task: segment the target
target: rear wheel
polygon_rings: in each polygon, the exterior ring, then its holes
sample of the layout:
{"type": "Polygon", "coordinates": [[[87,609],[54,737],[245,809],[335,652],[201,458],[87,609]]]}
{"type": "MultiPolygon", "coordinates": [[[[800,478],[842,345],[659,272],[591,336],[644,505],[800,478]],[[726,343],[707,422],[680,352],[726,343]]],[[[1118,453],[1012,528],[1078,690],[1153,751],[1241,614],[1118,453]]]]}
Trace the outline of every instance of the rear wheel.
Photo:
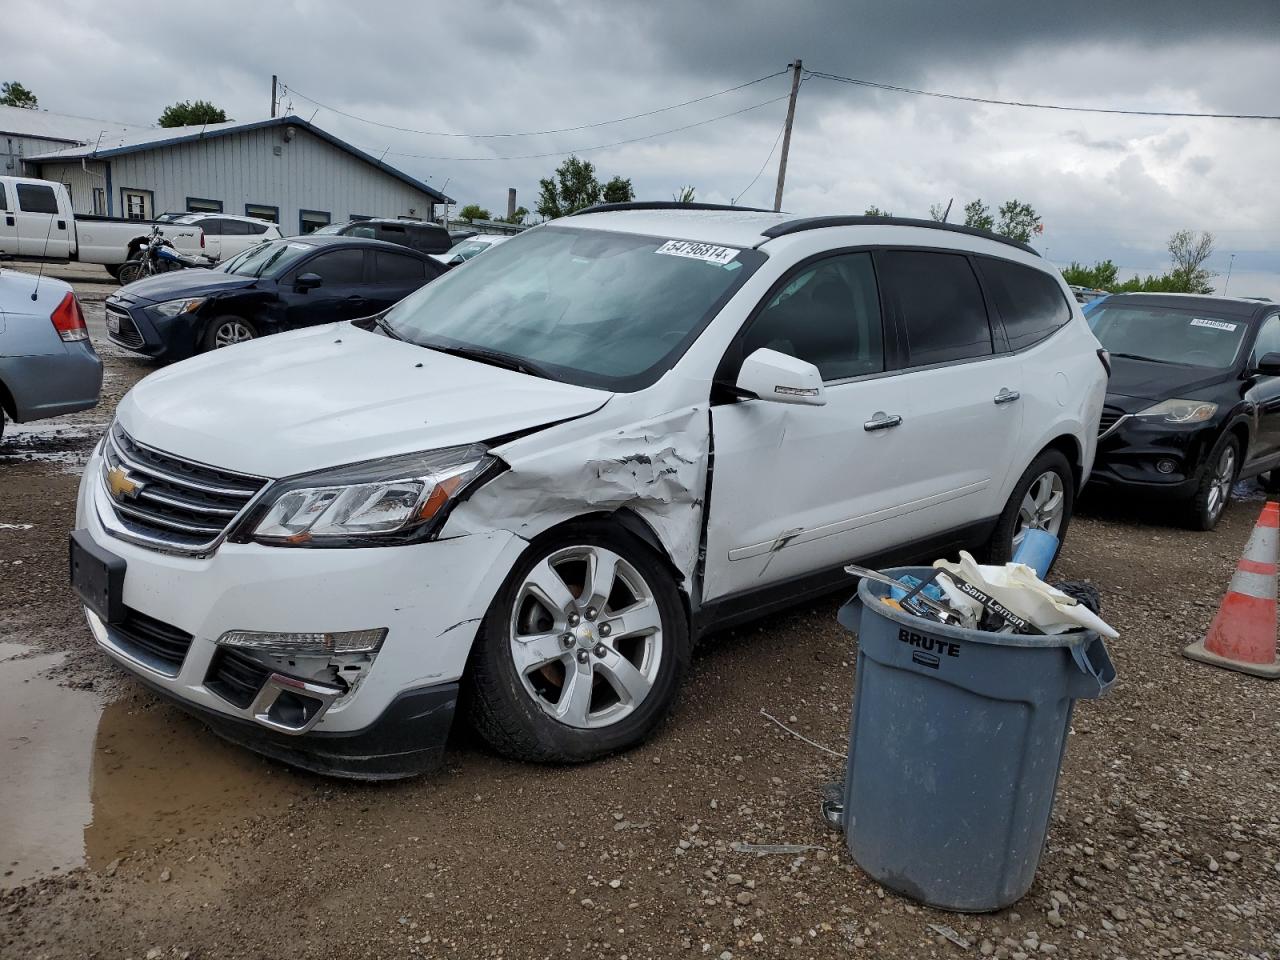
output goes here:
{"type": "Polygon", "coordinates": [[[145,267],[140,259],[132,259],[119,266],[116,275],[121,285],[126,285],[142,278],[145,272],[145,267]]]}
{"type": "Polygon", "coordinates": [[[202,339],[202,348],[207,351],[217,349],[257,338],[259,334],[255,326],[249,321],[239,317],[227,315],[214,318],[208,325],[202,339]]]}
{"type": "Polygon", "coordinates": [[[1186,520],[1193,529],[1207,531],[1214,529],[1230,500],[1240,464],[1239,441],[1229,433],[1219,438],[1208,458],[1199,487],[1186,508],[1186,520]]]}
{"type": "Polygon", "coordinates": [[[1000,564],[1008,562],[1016,552],[1029,529],[1042,529],[1056,536],[1060,543],[1065,537],[1072,514],[1074,502],[1074,475],[1066,456],[1060,450],[1050,449],[1042,452],[1021,476],[1003,510],[985,552],[987,563],[1000,564]]]}
{"type": "Polygon", "coordinates": [[[470,665],[470,714],[475,728],[498,752],[514,758],[540,762],[583,762],[634,746],[647,738],[672,709],[688,661],[689,639],[687,620],[673,577],[652,550],[634,537],[597,524],[571,526],[530,548],[513,569],[482,622],[470,665]]]}

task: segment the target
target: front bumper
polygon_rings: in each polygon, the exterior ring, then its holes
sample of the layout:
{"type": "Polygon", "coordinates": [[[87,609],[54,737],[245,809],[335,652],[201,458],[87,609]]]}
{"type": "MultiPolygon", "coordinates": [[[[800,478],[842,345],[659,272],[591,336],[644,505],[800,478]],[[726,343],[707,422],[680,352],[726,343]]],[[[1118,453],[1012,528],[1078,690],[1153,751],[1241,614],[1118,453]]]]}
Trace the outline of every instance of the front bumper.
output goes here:
{"type": "Polygon", "coordinates": [[[148,312],[148,308],[155,305],[145,301],[127,301],[117,298],[109,298],[105,308],[109,323],[113,315],[121,328],[117,331],[107,330],[108,339],[114,344],[137,353],[162,361],[175,361],[193,356],[197,351],[198,322],[194,316],[187,314],[172,318],[158,318],[148,312]]]}
{"type": "MultiPolygon", "coordinates": [[[[170,643],[170,633],[179,638],[178,652],[163,663],[146,655],[136,633],[106,624],[90,612],[89,624],[100,647],[114,660],[157,691],[215,724],[223,734],[270,755],[313,769],[355,776],[337,758],[341,750],[363,759],[372,776],[405,775],[378,771],[432,758],[425,754],[413,759],[389,730],[403,714],[442,744],[457,687],[481,618],[525,543],[513,534],[494,532],[406,546],[348,549],[300,549],[225,542],[205,557],[163,553],[116,537],[110,498],[101,481],[101,457],[96,451],[86,468],[79,495],[76,524],[95,545],[126,561],[121,599],[129,614],[147,625],[146,645],[170,643]],[[329,632],[380,628],[389,631],[378,654],[346,691],[335,697],[315,722],[300,733],[281,732],[248,699],[228,697],[219,667],[228,650],[216,642],[226,631],[329,632]],[[401,705],[405,697],[419,701],[418,708],[401,705]],[[391,743],[386,751],[371,749],[375,742],[391,743]]],[[[274,657],[263,673],[307,675],[274,657]]]]}
{"type": "Polygon", "coordinates": [[[1222,425],[1214,422],[1187,427],[1161,422],[1153,422],[1128,415],[1100,441],[1089,486],[1124,488],[1162,499],[1185,499],[1194,495],[1202,479],[1208,456],[1222,430],[1222,425]]]}

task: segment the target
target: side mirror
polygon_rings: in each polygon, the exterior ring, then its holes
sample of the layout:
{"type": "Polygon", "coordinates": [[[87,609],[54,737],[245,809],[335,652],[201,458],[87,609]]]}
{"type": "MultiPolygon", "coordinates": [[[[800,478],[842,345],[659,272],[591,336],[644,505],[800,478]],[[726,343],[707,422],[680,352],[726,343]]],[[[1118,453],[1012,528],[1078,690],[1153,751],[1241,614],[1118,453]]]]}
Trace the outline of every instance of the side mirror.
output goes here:
{"type": "Polygon", "coordinates": [[[1280,376],[1280,353],[1275,352],[1271,352],[1263,355],[1257,362],[1253,371],[1259,375],[1268,376],[1280,376]]]}
{"type": "Polygon", "coordinates": [[[313,272],[310,272],[299,275],[295,280],[294,285],[295,290],[299,292],[305,292],[322,286],[323,282],[321,276],[313,272]]]}
{"type": "Polygon", "coordinates": [[[817,367],[810,363],[767,348],[760,348],[748,356],[743,363],[735,385],[739,391],[769,402],[808,405],[824,405],[826,401],[821,375],[817,367]]]}

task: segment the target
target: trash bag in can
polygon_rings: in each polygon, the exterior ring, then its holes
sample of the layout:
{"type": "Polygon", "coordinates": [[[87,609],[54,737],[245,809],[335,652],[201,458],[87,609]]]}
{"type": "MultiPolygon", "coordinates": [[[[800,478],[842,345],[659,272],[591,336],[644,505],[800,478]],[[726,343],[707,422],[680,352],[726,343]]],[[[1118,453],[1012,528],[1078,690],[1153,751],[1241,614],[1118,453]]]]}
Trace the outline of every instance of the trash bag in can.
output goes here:
{"type": "MultiPolygon", "coordinates": [[[[863,579],[856,597],[839,610],[839,623],[857,632],[859,643],[843,810],[848,849],[859,866],[883,885],[926,904],[954,911],[991,911],[1013,904],[1029,890],[1043,849],[1074,701],[1101,696],[1112,684],[1116,674],[1102,639],[1088,630],[1054,635],[993,633],[945,626],[882,603],[891,587],[863,579]]],[[[932,568],[901,568],[884,572],[891,577],[929,577],[932,568]]]]}

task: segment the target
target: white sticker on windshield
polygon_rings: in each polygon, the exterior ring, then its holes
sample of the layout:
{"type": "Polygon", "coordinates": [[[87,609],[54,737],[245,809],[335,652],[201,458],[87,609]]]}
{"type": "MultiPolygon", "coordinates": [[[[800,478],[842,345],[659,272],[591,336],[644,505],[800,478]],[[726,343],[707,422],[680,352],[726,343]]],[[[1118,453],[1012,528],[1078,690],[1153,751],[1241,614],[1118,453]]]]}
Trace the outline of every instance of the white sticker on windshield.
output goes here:
{"type": "Polygon", "coordinates": [[[734,259],[739,251],[733,248],[689,241],[669,240],[656,250],[656,253],[683,257],[700,260],[724,266],[734,259]]]}
{"type": "Polygon", "coordinates": [[[1237,328],[1237,324],[1216,320],[1199,318],[1195,318],[1190,321],[1190,326],[1208,328],[1230,332],[1234,332],[1237,328]]]}

